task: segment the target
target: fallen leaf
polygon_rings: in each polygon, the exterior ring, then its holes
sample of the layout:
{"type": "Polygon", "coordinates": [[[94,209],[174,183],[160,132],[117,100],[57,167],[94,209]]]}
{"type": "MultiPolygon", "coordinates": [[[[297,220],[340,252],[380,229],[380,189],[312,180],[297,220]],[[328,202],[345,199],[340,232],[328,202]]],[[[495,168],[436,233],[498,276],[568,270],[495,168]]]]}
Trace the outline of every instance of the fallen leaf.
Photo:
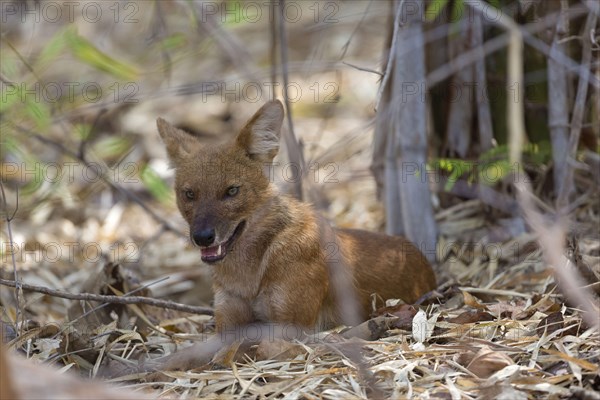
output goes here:
{"type": "Polygon", "coordinates": [[[408,304],[399,304],[392,306],[381,307],[374,312],[375,316],[390,315],[402,318],[407,318],[409,315],[411,320],[417,312],[417,309],[413,306],[408,304]]]}
{"type": "Polygon", "coordinates": [[[487,346],[482,346],[476,353],[472,350],[459,354],[457,358],[458,363],[465,366],[471,372],[478,377],[484,379],[488,378],[498,371],[499,371],[508,366],[514,364],[511,358],[501,352],[492,350],[487,346]]]}
{"type": "Polygon", "coordinates": [[[416,342],[421,343],[425,341],[427,337],[428,325],[427,315],[423,310],[419,310],[413,319],[412,324],[412,336],[416,342]]]}
{"type": "Polygon", "coordinates": [[[479,300],[469,293],[465,291],[462,291],[464,304],[473,308],[476,308],[482,310],[488,310],[487,306],[479,302],[479,300]]]}
{"type": "Polygon", "coordinates": [[[561,312],[553,312],[543,319],[541,320],[536,329],[537,334],[541,337],[546,331],[546,335],[549,335],[560,329],[564,328],[564,318],[561,312]]]}
{"type": "Polygon", "coordinates": [[[515,304],[502,301],[495,304],[489,305],[488,309],[492,314],[496,315],[501,318],[519,319],[523,319],[529,317],[535,313],[535,309],[524,312],[526,305],[524,301],[518,301],[514,303],[515,304]]]}
{"type": "Polygon", "coordinates": [[[466,311],[462,313],[455,317],[447,319],[447,322],[458,324],[466,324],[478,322],[483,321],[494,321],[496,318],[488,312],[480,310],[473,310],[469,311],[466,311]]]}

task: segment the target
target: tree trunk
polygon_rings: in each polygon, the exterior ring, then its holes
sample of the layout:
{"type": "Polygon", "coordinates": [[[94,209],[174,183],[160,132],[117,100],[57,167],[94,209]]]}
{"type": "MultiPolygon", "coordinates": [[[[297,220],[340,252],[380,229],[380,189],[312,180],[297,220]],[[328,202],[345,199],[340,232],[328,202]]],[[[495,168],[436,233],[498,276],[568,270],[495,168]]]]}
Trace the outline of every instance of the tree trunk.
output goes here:
{"type": "Polygon", "coordinates": [[[487,90],[487,86],[485,60],[485,56],[483,50],[483,27],[482,18],[479,13],[474,13],[473,18],[471,41],[472,47],[478,50],[478,59],[474,65],[474,73],[475,85],[474,85],[476,105],[475,111],[477,116],[480,152],[484,152],[490,149],[493,144],[493,130],[489,100],[489,94],[487,90]]]}
{"type": "Polygon", "coordinates": [[[554,186],[555,192],[559,190],[566,171],[566,163],[568,139],[568,82],[566,69],[560,63],[556,61],[556,54],[565,53],[565,44],[560,42],[567,32],[565,27],[566,19],[565,9],[563,9],[557,23],[552,42],[547,70],[548,76],[548,121],[552,146],[552,150],[554,167],[554,186]]]}
{"type": "MultiPolygon", "coordinates": [[[[424,58],[424,41],[421,15],[401,11],[401,15],[407,15],[404,25],[399,29],[393,61],[393,73],[391,81],[392,100],[389,106],[392,129],[389,133],[387,145],[386,170],[386,210],[388,214],[387,232],[391,234],[403,233],[416,245],[421,249],[430,261],[435,261],[435,248],[437,233],[426,169],[427,151],[426,120],[427,116],[425,98],[426,84],[424,58]]],[[[401,7],[407,7],[404,2],[401,7]]]]}
{"type": "MultiPolygon", "coordinates": [[[[452,79],[452,84],[450,88],[450,110],[447,129],[448,148],[452,154],[456,154],[463,158],[467,155],[471,142],[471,124],[473,116],[472,85],[474,74],[473,63],[456,72],[452,79]]],[[[460,22],[460,34],[449,37],[450,58],[453,59],[460,55],[470,48],[471,25],[467,18],[462,18],[460,22]]]]}
{"type": "MultiPolygon", "coordinates": [[[[591,78],[590,67],[592,55],[591,31],[596,26],[597,14],[599,8],[596,3],[596,10],[588,14],[584,28],[581,32],[582,40],[582,72],[579,77],[577,91],[574,102],[570,124],[570,134],[567,145],[567,157],[575,160],[582,127],[590,76],[591,78]]],[[[566,212],[566,207],[569,202],[569,198],[573,191],[574,187],[574,173],[573,168],[567,160],[565,163],[565,172],[561,175],[562,179],[558,190],[557,203],[557,208],[562,212],[566,212]]]]}

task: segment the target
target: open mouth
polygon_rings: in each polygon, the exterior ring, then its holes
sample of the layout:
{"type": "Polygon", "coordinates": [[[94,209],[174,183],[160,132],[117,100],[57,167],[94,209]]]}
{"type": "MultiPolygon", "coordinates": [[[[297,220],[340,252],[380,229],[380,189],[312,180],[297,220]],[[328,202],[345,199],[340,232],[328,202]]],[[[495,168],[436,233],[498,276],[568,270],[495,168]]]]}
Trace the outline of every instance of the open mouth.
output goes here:
{"type": "Polygon", "coordinates": [[[243,220],[238,225],[233,232],[229,238],[222,242],[213,246],[205,247],[200,247],[202,261],[209,263],[213,263],[217,261],[221,260],[226,256],[228,251],[231,250],[233,243],[242,232],[246,222],[247,221],[243,220]]]}

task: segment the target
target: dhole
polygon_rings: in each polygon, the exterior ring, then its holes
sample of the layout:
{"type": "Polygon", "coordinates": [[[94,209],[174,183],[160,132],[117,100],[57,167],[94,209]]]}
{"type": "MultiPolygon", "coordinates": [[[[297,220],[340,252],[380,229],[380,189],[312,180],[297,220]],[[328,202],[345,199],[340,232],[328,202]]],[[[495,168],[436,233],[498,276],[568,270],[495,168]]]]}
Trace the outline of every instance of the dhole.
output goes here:
{"type": "Polygon", "coordinates": [[[412,302],[436,287],[434,272],[419,250],[404,238],[357,230],[333,229],[339,250],[324,245],[318,217],[309,205],[279,193],[269,177],[269,166],[279,149],[279,139],[284,113],[281,101],[271,101],[258,110],[232,142],[219,145],[203,145],[194,137],[159,118],[157,125],[175,173],[175,188],[178,208],[189,225],[191,241],[199,247],[202,260],[213,267],[214,306],[217,331],[235,329],[253,322],[287,323],[309,328],[324,329],[342,323],[339,300],[349,296],[356,299],[360,318],[367,318],[372,307],[372,293],[379,301],[391,298],[412,302]],[[341,268],[336,272],[350,276],[345,293],[338,293],[330,265],[338,260],[341,268]]]}

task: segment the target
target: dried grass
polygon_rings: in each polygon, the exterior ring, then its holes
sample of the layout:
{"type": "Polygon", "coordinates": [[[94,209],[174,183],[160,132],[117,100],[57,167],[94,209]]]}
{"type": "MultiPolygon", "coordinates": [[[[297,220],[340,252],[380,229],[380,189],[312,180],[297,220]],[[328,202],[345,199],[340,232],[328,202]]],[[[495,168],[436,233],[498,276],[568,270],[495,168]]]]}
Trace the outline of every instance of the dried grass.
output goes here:
{"type": "MultiPolygon", "coordinates": [[[[531,234],[527,233],[502,243],[484,243],[473,239],[483,237],[491,222],[479,201],[468,201],[438,212],[437,219],[443,235],[438,252],[440,279],[445,280],[436,303],[422,308],[426,312],[420,326],[415,316],[412,329],[391,328],[378,340],[347,339],[337,334],[325,334],[286,353],[287,348],[269,349],[274,343],[261,344],[267,350],[246,358],[225,357],[226,365],[212,363],[186,371],[139,372],[113,378],[110,382],[162,397],[189,398],[402,398],[414,396],[465,398],[495,397],[514,398],[587,396],[596,399],[600,383],[600,336],[597,330],[586,326],[579,310],[568,304],[556,290],[554,281],[531,234]],[[266,354],[273,359],[261,359],[266,354]]],[[[26,294],[26,309],[31,317],[11,343],[12,347],[26,350],[28,357],[39,361],[63,364],[91,376],[114,373],[102,360],[120,361],[134,368],[141,354],[153,357],[170,354],[194,339],[204,341],[211,336],[210,318],[142,307],[126,314],[114,312],[127,319],[101,324],[93,331],[74,335],[74,327],[47,324],[52,321],[64,321],[68,303],[61,299],[26,294]],[[150,327],[142,330],[126,328],[123,322],[146,320],[150,327]]],[[[24,280],[58,288],[78,287],[87,275],[76,269],[60,276],[55,267],[42,271],[35,269],[20,272],[24,280]]],[[[586,260],[598,260],[598,238],[591,235],[579,239],[590,252],[586,260]]],[[[181,271],[177,277],[181,284],[193,281],[194,276],[181,271]]],[[[3,290],[3,304],[9,304],[7,290],[3,290]]],[[[168,246],[160,241],[153,246],[168,246]]],[[[7,313],[15,308],[5,307],[7,313]]]]}

